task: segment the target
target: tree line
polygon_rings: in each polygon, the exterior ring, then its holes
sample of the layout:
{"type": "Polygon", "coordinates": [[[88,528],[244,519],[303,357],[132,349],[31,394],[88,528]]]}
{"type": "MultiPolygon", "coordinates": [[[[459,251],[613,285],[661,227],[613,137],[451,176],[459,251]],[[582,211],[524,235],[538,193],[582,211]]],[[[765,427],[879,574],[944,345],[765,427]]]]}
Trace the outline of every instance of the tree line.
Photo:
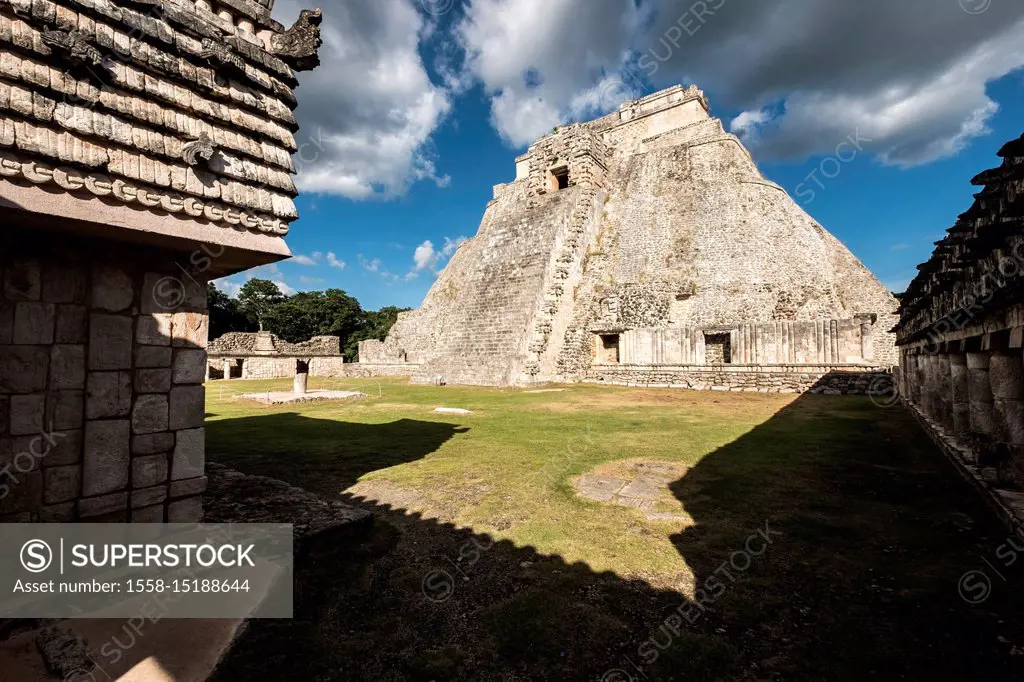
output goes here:
{"type": "Polygon", "coordinates": [[[340,336],[342,350],[348,362],[357,360],[359,341],[371,339],[384,340],[399,313],[410,309],[388,306],[376,311],[363,310],[358,300],[339,289],[285,295],[275,283],[265,279],[251,279],[242,286],[237,297],[233,298],[216,288],[212,282],[208,286],[208,297],[210,321],[210,338],[214,339],[228,332],[245,332],[268,331],[289,342],[302,342],[314,336],[340,336]]]}

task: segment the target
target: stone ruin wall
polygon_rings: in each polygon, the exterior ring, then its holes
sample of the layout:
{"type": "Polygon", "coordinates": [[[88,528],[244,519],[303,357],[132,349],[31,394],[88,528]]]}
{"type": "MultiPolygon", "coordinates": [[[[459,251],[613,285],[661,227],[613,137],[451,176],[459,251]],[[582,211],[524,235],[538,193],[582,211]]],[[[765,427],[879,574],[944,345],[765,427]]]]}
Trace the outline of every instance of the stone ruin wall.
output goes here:
{"type": "Polygon", "coordinates": [[[295,218],[292,152],[296,151],[295,72],[316,66],[320,12],[304,12],[291,30],[271,18],[272,0],[109,2],[105,0],[3,0],[0,4],[0,205],[5,216],[0,248],[0,521],[198,521],[202,518],[201,494],[206,487],[203,418],[207,331],[206,281],[289,256],[282,238],[295,218]]]}
{"type": "Polygon", "coordinates": [[[341,353],[340,338],[333,336],[318,336],[303,342],[293,343],[280,339],[272,333],[260,332],[229,332],[209,344],[208,377],[216,379],[269,379],[294,377],[297,373],[298,361],[306,362],[309,376],[331,377],[344,375],[344,358],[341,353]]]}
{"type": "Polygon", "coordinates": [[[1024,135],[1001,148],[1002,164],[971,179],[978,190],[973,204],[947,232],[902,297],[896,334],[902,358],[898,386],[900,396],[920,418],[931,435],[971,481],[986,492],[991,502],[1002,509],[1017,508],[1016,526],[1024,516],[1024,509],[1017,502],[1024,483],[1024,262],[1024,135]]]}
{"type": "Polygon", "coordinates": [[[153,294],[164,290],[158,284],[180,273],[161,251],[65,238],[59,242],[8,233],[0,236],[0,433],[0,463],[6,494],[0,497],[0,522],[57,522],[80,521],[192,522],[201,519],[200,494],[205,490],[204,401],[205,350],[208,325],[205,282],[190,283],[178,306],[153,294]]]}
{"type": "Polygon", "coordinates": [[[868,319],[870,346],[848,360],[862,367],[892,367],[897,359],[890,330],[898,302],[847,249],[803,212],[782,189],[764,178],[741,143],[708,114],[702,93],[694,88],[674,88],[622,106],[619,112],[585,124],[565,126],[534,144],[517,162],[517,181],[497,186],[478,235],[463,246],[427,296],[424,306],[400,320],[384,343],[373,347],[369,358],[378,363],[403,362],[422,364],[421,381],[441,376],[452,383],[527,384],[545,380],[584,380],[594,363],[598,332],[620,333],[633,329],[704,328],[778,322],[835,323],[859,330],[868,319]],[[486,340],[475,348],[452,346],[445,337],[462,335],[462,323],[495,325],[510,318],[507,309],[476,294],[482,273],[500,259],[512,266],[524,260],[515,248],[529,243],[530,279],[512,278],[497,286],[538,293],[530,305],[503,290],[505,302],[516,300],[527,321],[501,327],[501,333],[525,339],[525,353],[508,337],[503,351],[486,340]],[[523,244],[494,239],[494,225],[518,221],[523,244]],[[569,171],[569,188],[552,187],[552,168],[565,166],[569,171]],[[542,269],[531,252],[544,249],[550,262],[542,269]],[[563,194],[567,202],[551,203],[563,194]]]}

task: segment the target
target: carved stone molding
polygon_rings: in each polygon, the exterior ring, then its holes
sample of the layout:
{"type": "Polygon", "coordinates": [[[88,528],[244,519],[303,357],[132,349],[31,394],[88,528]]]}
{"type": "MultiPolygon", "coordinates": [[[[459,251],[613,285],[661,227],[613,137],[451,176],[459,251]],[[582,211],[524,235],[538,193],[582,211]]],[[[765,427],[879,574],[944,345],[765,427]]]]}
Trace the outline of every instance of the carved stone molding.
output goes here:
{"type": "Polygon", "coordinates": [[[80,64],[102,65],[104,61],[104,55],[91,44],[89,40],[79,31],[43,30],[41,34],[42,42],[51,47],[55,47],[64,52],[71,61],[80,64]]]}
{"type": "Polygon", "coordinates": [[[302,10],[299,18],[293,26],[284,33],[273,35],[271,46],[271,52],[279,57],[297,71],[311,70],[320,65],[318,51],[322,43],[320,26],[323,18],[320,8],[315,10],[302,10]]]}
{"type": "Polygon", "coordinates": [[[190,166],[194,166],[198,165],[200,159],[207,162],[211,161],[213,154],[217,151],[217,146],[207,132],[202,132],[197,140],[192,141],[184,145],[182,149],[182,156],[185,162],[190,166]]]}
{"type": "Polygon", "coordinates": [[[208,38],[204,38],[202,42],[201,57],[216,66],[221,66],[228,67],[242,74],[246,74],[245,62],[222,42],[208,38]]]}
{"type": "Polygon", "coordinates": [[[249,230],[283,237],[289,230],[288,224],[277,218],[259,215],[216,203],[144,186],[135,185],[100,173],[88,173],[76,168],[50,165],[33,159],[26,159],[9,152],[0,150],[0,178],[20,178],[37,185],[55,184],[67,192],[89,193],[95,196],[128,204],[137,204],[148,209],[161,210],[171,214],[184,214],[190,218],[201,219],[242,230],[249,230]]]}

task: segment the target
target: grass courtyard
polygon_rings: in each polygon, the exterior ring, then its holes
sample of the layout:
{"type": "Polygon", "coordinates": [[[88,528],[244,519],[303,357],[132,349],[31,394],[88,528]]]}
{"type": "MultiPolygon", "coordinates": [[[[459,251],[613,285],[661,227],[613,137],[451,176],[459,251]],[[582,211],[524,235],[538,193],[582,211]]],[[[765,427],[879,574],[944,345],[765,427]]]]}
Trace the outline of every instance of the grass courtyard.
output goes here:
{"type": "Polygon", "coordinates": [[[207,458],[243,471],[280,478],[330,499],[340,499],[374,511],[377,521],[367,539],[309,558],[297,571],[295,620],[254,622],[221,671],[220,679],[371,680],[707,680],[1020,679],[1024,671],[1024,572],[1014,565],[995,576],[988,599],[973,605],[959,596],[960,577],[993,561],[1005,537],[902,407],[878,408],[867,398],[650,390],[575,385],[548,392],[408,385],[404,379],[366,380],[311,379],[311,388],[360,389],[370,396],[358,401],[271,407],[238,398],[239,393],[287,389],[290,382],[211,382],[207,388],[207,458]],[[656,469],[664,481],[640,508],[585,497],[577,488],[580,477],[624,481],[656,469]],[[437,406],[471,409],[472,415],[435,414],[437,406]]]}

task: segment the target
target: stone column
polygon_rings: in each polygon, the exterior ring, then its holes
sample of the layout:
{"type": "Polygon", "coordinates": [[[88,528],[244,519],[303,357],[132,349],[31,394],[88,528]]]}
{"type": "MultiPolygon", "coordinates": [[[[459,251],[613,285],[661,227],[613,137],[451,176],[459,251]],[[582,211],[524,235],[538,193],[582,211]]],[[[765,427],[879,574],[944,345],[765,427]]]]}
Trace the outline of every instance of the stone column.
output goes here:
{"type": "Polygon", "coordinates": [[[967,352],[966,359],[968,374],[969,412],[970,430],[973,434],[988,435],[993,434],[993,397],[990,383],[989,362],[989,354],[984,352],[967,352]]]}
{"type": "Polygon", "coordinates": [[[952,431],[958,436],[963,436],[970,432],[970,402],[968,386],[968,371],[965,353],[950,353],[949,358],[950,363],[952,411],[952,431]]]}
{"type": "Polygon", "coordinates": [[[297,373],[294,378],[293,383],[293,392],[297,395],[304,395],[307,393],[308,377],[308,373],[297,373]]]}
{"type": "Polygon", "coordinates": [[[223,371],[223,379],[230,379],[231,370],[232,364],[232,360],[225,358],[222,365],[223,371]]]}
{"type": "Polygon", "coordinates": [[[1019,350],[1014,351],[995,351],[990,356],[990,382],[993,399],[993,434],[996,441],[1019,445],[1024,445],[1024,366],[1019,350]]]}
{"type": "Polygon", "coordinates": [[[935,376],[933,395],[933,408],[935,412],[933,418],[947,430],[952,430],[953,424],[952,407],[950,358],[947,353],[940,353],[933,357],[935,376]]]}

